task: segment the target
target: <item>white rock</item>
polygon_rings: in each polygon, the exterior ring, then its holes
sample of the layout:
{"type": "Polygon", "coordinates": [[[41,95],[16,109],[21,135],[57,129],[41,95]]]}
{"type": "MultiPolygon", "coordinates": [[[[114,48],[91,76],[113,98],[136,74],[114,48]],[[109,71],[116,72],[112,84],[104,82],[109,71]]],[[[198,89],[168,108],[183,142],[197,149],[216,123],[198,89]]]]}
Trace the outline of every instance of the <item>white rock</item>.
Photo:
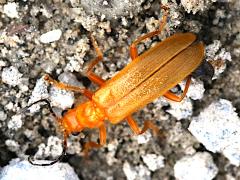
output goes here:
{"type": "Polygon", "coordinates": [[[60,89],[56,87],[51,87],[50,92],[50,97],[51,105],[63,109],[71,108],[74,102],[74,93],[70,91],[67,91],[60,89]]]}
{"type": "Polygon", "coordinates": [[[235,109],[232,105],[230,101],[224,99],[220,99],[219,101],[213,103],[200,113],[199,117],[194,117],[188,129],[197,139],[199,141],[210,151],[215,152],[221,152],[229,159],[232,164],[239,166],[240,164],[240,119],[235,111],[235,109]]]}
{"type": "Polygon", "coordinates": [[[134,136],[135,139],[137,139],[138,144],[145,144],[146,143],[151,139],[152,135],[149,131],[146,132],[140,135],[134,136]]]}
{"type": "Polygon", "coordinates": [[[40,38],[40,42],[45,43],[49,43],[59,40],[62,34],[62,31],[60,29],[56,29],[54,30],[53,30],[41,35],[40,38]]]}
{"type": "Polygon", "coordinates": [[[221,73],[223,73],[226,68],[226,61],[230,61],[232,60],[231,55],[229,52],[227,52],[225,48],[221,48],[222,46],[221,42],[218,40],[214,40],[213,43],[206,46],[206,60],[210,62],[213,65],[214,69],[214,75],[212,79],[217,79],[221,73]]]}
{"type": "Polygon", "coordinates": [[[8,17],[13,18],[17,18],[19,17],[17,9],[18,8],[18,4],[14,2],[11,3],[10,1],[9,3],[5,4],[3,8],[3,11],[8,17]]]}
{"type": "Polygon", "coordinates": [[[84,87],[77,79],[75,75],[69,72],[64,72],[58,76],[58,80],[62,82],[63,83],[70,84],[68,85],[76,86],[84,88],[84,87]]]}
{"type": "Polygon", "coordinates": [[[18,144],[19,143],[13,140],[8,139],[8,140],[5,141],[5,143],[9,150],[13,151],[11,152],[15,152],[19,151],[20,145],[18,144]]]}
{"type": "MultiPolygon", "coordinates": [[[[193,108],[192,104],[191,99],[195,100],[200,99],[202,98],[205,90],[204,87],[203,82],[199,80],[192,78],[191,81],[191,83],[185,98],[180,102],[177,102],[166,99],[168,98],[163,99],[163,101],[159,103],[164,106],[169,105],[170,105],[170,109],[167,110],[167,112],[171,114],[173,116],[178,120],[185,119],[191,117],[193,112],[193,108]]],[[[182,90],[184,90],[186,83],[186,81],[183,81],[180,83],[179,84],[182,90]]],[[[174,91],[176,88],[171,89],[174,91]]]]}
{"type": "Polygon", "coordinates": [[[3,69],[2,74],[2,81],[7,84],[13,86],[19,85],[21,83],[22,79],[21,80],[22,75],[18,70],[16,67],[12,66],[8,67],[7,67],[3,69]]]}
{"type": "MultiPolygon", "coordinates": [[[[186,96],[189,97],[194,100],[202,99],[202,98],[204,94],[205,89],[204,88],[203,82],[199,80],[197,80],[193,78],[191,78],[191,83],[190,85],[187,93],[186,96]]],[[[183,89],[185,88],[185,82],[182,82],[179,84],[182,90],[183,89]]]]}
{"type": "MultiPolygon", "coordinates": [[[[0,68],[5,67],[3,66],[7,66],[7,63],[5,61],[1,60],[0,61],[0,68]]],[[[0,38],[0,42],[1,44],[1,40],[2,36],[1,38],[2,34],[1,33],[0,38]]]]}
{"type": "Polygon", "coordinates": [[[185,10],[189,13],[192,11],[193,15],[194,14],[199,11],[203,11],[207,9],[211,4],[212,3],[217,1],[215,0],[203,0],[205,1],[201,0],[181,0],[181,3],[185,10]]]}
{"type": "Polygon", "coordinates": [[[191,100],[189,98],[185,98],[180,102],[169,101],[170,107],[171,105],[170,109],[167,110],[167,112],[174,116],[177,120],[180,120],[185,118],[189,118],[192,114],[193,109],[191,100]]]}
{"type": "Polygon", "coordinates": [[[7,115],[4,111],[0,111],[0,121],[5,121],[7,119],[7,115]]]}
{"type": "Polygon", "coordinates": [[[137,175],[137,180],[141,179],[144,180],[151,180],[151,176],[150,178],[151,172],[148,170],[149,169],[141,164],[140,165],[136,167],[137,172],[138,176],[137,175]]]}
{"type": "Polygon", "coordinates": [[[227,145],[226,146],[222,151],[225,156],[229,159],[230,163],[235,165],[238,166],[240,165],[240,146],[239,139],[239,135],[238,133],[238,137],[234,137],[237,139],[232,139],[232,141],[227,145]]]}
{"type": "Polygon", "coordinates": [[[149,170],[154,171],[163,167],[164,167],[164,157],[160,155],[152,154],[148,154],[140,156],[143,158],[143,161],[147,166],[149,170]]]}
{"type": "Polygon", "coordinates": [[[73,155],[77,154],[81,154],[83,149],[81,148],[83,148],[79,140],[79,138],[85,137],[84,136],[83,134],[79,134],[79,136],[72,136],[68,137],[67,142],[67,153],[73,155]]]}
{"type": "Polygon", "coordinates": [[[113,140],[115,141],[110,142],[107,144],[108,152],[106,155],[106,162],[107,162],[109,166],[111,166],[115,163],[119,161],[118,160],[115,156],[117,149],[118,145],[118,141],[117,140],[113,140]]]}
{"type": "Polygon", "coordinates": [[[140,180],[144,179],[145,180],[149,180],[151,179],[150,176],[151,173],[150,172],[146,167],[140,164],[140,165],[135,167],[131,167],[129,163],[127,162],[126,161],[123,165],[123,171],[126,176],[127,180],[140,180]]]}
{"type": "Polygon", "coordinates": [[[137,175],[137,173],[133,167],[132,168],[128,162],[125,162],[123,165],[123,171],[127,178],[127,180],[132,180],[136,179],[137,175]]]}
{"type": "Polygon", "coordinates": [[[212,44],[210,44],[207,46],[206,47],[206,57],[210,59],[214,59],[215,56],[219,50],[222,46],[222,45],[221,41],[217,40],[214,40],[212,44]]]}
{"type": "Polygon", "coordinates": [[[178,161],[176,163],[174,167],[174,174],[176,179],[181,180],[210,180],[214,178],[217,174],[218,173],[218,169],[214,163],[210,154],[206,152],[199,152],[192,156],[186,156],[181,159],[178,161]]]}
{"type": "MultiPolygon", "coordinates": [[[[28,104],[30,104],[39,100],[44,99],[49,99],[50,103],[51,101],[51,106],[57,107],[63,109],[71,108],[74,102],[74,93],[70,91],[66,91],[53,86],[50,88],[50,92],[48,94],[48,88],[47,90],[48,85],[46,81],[45,82],[44,77],[42,77],[42,78],[38,80],[34,88],[32,95],[29,100],[28,104]]],[[[39,104],[37,104],[29,108],[32,113],[37,110],[39,109],[39,104]]]]}
{"type": "Polygon", "coordinates": [[[61,154],[63,150],[62,144],[62,140],[57,137],[53,136],[50,136],[48,139],[47,143],[47,147],[45,144],[40,144],[38,148],[39,148],[36,154],[35,155],[36,158],[39,159],[43,159],[50,156],[51,157],[56,158],[61,155],[61,154]]]}
{"type": "Polygon", "coordinates": [[[13,110],[14,106],[13,102],[9,102],[9,103],[5,105],[5,109],[9,110],[13,110]]]}
{"type": "MultiPolygon", "coordinates": [[[[65,69],[63,70],[73,72],[75,71],[78,72],[81,70],[81,62],[79,62],[79,60],[73,57],[69,57],[67,58],[69,61],[69,63],[67,64],[65,69]]],[[[80,61],[82,61],[81,59],[80,61]]]]}
{"type": "Polygon", "coordinates": [[[230,61],[232,60],[231,58],[231,54],[224,49],[226,48],[222,48],[220,51],[220,53],[216,55],[216,56],[213,60],[212,58],[212,62],[214,69],[214,75],[212,79],[217,79],[220,75],[221,74],[225,71],[227,64],[226,66],[226,61],[230,61]],[[215,64],[217,65],[214,65],[215,64]]]}
{"type": "MultiPolygon", "coordinates": [[[[34,88],[32,92],[32,94],[29,100],[28,105],[29,105],[39,100],[43,99],[47,99],[49,96],[47,86],[47,84],[43,77],[39,79],[38,79],[34,88]]],[[[40,105],[38,104],[36,104],[34,105],[29,108],[31,113],[33,113],[38,110],[40,109],[40,105]]]]}
{"type": "Polygon", "coordinates": [[[236,180],[236,178],[233,174],[233,176],[230,174],[226,174],[225,178],[227,179],[225,180],[236,180]]]}
{"type": "Polygon", "coordinates": [[[62,180],[79,180],[78,176],[77,175],[74,171],[72,167],[66,163],[58,163],[54,165],[50,166],[40,167],[42,166],[35,166],[31,165],[28,161],[20,161],[19,159],[15,159],[11,161],[9,165],[5,166],[1,171],[0,178],[2,180],[15,180],[13,179],[22,180],[41,180],[45,179],[62,180]]]}
{"type": "Polygon", "coordinates": [[[21,114],[17,115],[12,116],[11,120],[8,122],[8,128],[12,130],[16,130],[22,127],[23,123],[21,119],[21,114]]]}

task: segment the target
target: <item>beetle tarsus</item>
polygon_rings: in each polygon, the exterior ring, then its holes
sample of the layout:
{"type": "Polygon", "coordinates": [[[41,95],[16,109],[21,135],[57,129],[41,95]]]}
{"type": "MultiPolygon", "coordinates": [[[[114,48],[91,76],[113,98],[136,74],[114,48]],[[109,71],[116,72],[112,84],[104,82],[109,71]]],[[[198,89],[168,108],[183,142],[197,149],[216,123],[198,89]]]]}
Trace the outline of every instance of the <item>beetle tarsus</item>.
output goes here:
{"type": "Polygon", "coordinates": [[[164,11],[164,13],[162,19],[160,20],[159,27],[157,30],[150,32],[138,38],[131,44],[130,49],[130,55],[132,60],[133,60],[138,57],[137,45],[144,40],[160,34],[165,26],[167,21],[168,11],[169,8],[165,6],[161,5],[163,6],[161,7],[164,11]]]}
{"type": "Polygon", "coordinates": [[[93,148],[99,148],[103,146],[105,143],[106,145],[106,128],[104,124],[100,126],[99,129],[99,135],[100,143],[95,143],[97,142],[90,141],[84,144],[83,151],[86,158],[88,155],[88,151],[93,148]]]}

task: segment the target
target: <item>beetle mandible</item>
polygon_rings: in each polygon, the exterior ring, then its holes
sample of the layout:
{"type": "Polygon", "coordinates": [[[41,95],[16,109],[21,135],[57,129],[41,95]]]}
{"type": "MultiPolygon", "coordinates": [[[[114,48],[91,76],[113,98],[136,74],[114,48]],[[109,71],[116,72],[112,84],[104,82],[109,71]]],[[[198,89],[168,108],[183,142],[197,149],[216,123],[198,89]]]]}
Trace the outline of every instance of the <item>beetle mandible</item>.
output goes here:
{"type": "MultiPolygon", "coordinates": [[[[167,19],[168,11],[167,7],[162,6],[164,13],[158,30],[148,33],[137,39],[130,45],[130,54],[132,61],[123,69],[112,78],[106,81],[101,78],[92,72],[95,65],[103,59],[103,55],[100,50],[93,36],[91,34],[91,40],[96,51],[97,56],[90,64],[87,70],[87,77],[101,87],[95,93],[87,89],[73,86],[56,81],[48,75],[43,78],[52,85],[62,89],[78,92],[87,97],[87,101],[69,110],[60,118],[56,117],[62,128],[64,133],[63,148],[63,152],[61,156],[50,163],[46,164],[39,164],[35,163],[29,158],[31,164],[44,166],[54,164],[64,156],[67,146],[67,137],[73,133],[80,132],[86,128],[94,128],[99,129],[99,135],[100,143],[89,141],[84,146],[84,151],[87,151],[91,148],[103,146],[106,142],[106,128],[104,122],[106,120],[113,124],[116,124],[126,120],[133,132],[138,135],[144,133],[147,129],[151,129],[157,134],[158,128],[149,120],[145,121],[142,129],[140,129],[136,122],[130,115],[162,95],[167,98],[174,101],[180,102],[185,96],[189,87],[191,79],[190,74],[200,65],[203,60],[204,54],[204,46],[202,42],[196,42],[196,35],[192,33],[177,33],[156,44],[156,45],[138,56],[137,45],[144,40],[160,34],[166,23],[167,19]],[[176,95],[169,90],[175,86],[185,78],[187,78],[185,87],[181,96],[176,95]]],[[[50,105],[46,100],[41,100],[32,104],[26,108],[41,101],[45,101],[50,105]]]]}

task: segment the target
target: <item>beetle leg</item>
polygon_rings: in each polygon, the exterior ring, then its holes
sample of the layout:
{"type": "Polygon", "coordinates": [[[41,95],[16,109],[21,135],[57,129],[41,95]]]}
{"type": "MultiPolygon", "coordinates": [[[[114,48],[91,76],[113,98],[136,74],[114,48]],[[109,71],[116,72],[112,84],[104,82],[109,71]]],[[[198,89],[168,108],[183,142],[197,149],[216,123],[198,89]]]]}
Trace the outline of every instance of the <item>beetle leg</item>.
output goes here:
{"type": "Polygon", "coordinates": [[[95,39],[92,35],[90,35],[92,44],[93,44],[95,51],[96,49],[97,57],[93,60],[91,61],[89,65],[86,74],[87,72],[87,77],[92,81],[99,85],[100,86],[104,84],[105,80],[104,80],[100,77],[94,73],[93,74],[92,70],[96,64],[100,62],[101,60],[102,62],[103,56],[103,55],[95,39]]]}
{"type": "Polygon", "coordinates": [[[51,84],[52,85],[64,90],[66,90],[78,92],[82,94],[88,98],[89,99],[91,99],[93,94],[93,93],[85,88],[81,88],[76,86],[72,86],[64,83],[59,82],[55,80],[48,75],[45,75],[44,80],[51,84]]]}
{"type": "Polygon", "coordinates": [[[142,134],[149,129],[151,129],[153,131],[154,135],[157,135],[159,132],[159,128],[153,123],[149,120],[144,121],[144,125],[142,129],[140,130],[139,126],[138,125],[134,119],[130,116],[129,116],[125,119],[127,119],[127,122],[131,129],[134,133],[134,134],[138,135],[142,134]]]}
{"type": "Polygon", "coordinates": [[[133,60],[138,57],[137,45],[142,41],[148,38],[150,38],[156,35],[160,34],[166,24],[167,20],[168,12],[168,8],[164,6],[160,7],[164,10],[164,13],[161,21],[160,22],[159,28],[156,30],[148,33],[136,39],[130,46],[130,55],[132,60],[133,60]]]}
{"type": "Polygon", "coordinates": [[[97,142],[90,141],[84,144],[83,151],[86,156],[87,156],[88,152],[91,148],[99,148],[103,146],[105,143],[106,145],[106,139],[107,135],[106,132],[106,128],[104,124],[100,126],[99,129],[99,135],[100,143],[95,143],[97,142]]]}
{"type": "Polygon", "coordinates": [[[181,96],[177,96],[177,95],[169,91],[163,95],[164,97],[176,102],[181,102],[184,98],[185,97],[190,85],[191,81],[191,76],[188,76],[185,86],[185,87],[181,96]]]}

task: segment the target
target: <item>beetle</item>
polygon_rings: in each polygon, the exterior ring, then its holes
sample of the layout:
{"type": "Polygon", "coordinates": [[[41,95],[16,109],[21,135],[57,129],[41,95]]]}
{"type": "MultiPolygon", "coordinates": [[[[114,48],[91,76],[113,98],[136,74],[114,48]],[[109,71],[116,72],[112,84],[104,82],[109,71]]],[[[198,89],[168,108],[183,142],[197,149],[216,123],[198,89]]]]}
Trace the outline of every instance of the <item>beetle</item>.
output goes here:
{"type": "MultiPolygon", "coordinates": [[[[87,89],[73,86],[59,82],[47,75],[44,78],[48,83],[61,89],[78,92],[87,97],[88,100],[67,111],[61,118],[56,117],[64,132],[63,148],[63,152],[60,157],[48,164],[39,164],[35,163],[29,158],[31,164],[44,166],[53,164],[61,159],[64,155],[67,147],[66,140],[69,135],[73,133],[80,132],[86,128],[94,128],[99,129],[99,135],[100,143],[89,141],[84,146],[85,153],[91,148],[97,148],[103,146],[106,142],[106,128],[104,122],[107,120],[114,125],[126,120],[133,132],[138,135],[143,133],[148,129],[152,129],[154,133],[158,133],[158,127],[148,120],[144,122],[143,128],[141,130],[132,116],[130,115],[162,95],[171,100],[179,102],[185,97],[190,84],[191,78],[190,74],[202,63],[204,56],[204,46],[202,42],[196,42],[196,35],[192,33],[177,33],[156,44],[156,45],[138,56],[137,45],[144,40],[160,34],[165,25],[167,20],[168,8],[163,7],[164,13],[158,29],[140,37],[133,42],[130,47],[130,56],[132,61],[112,78],[106,81],[101,78],[92,71],[95,65],[103,59],[103,55],[91,34],[91,40],[97,54],[97,56],[90,64],[87,70],[87,77],[101,87],[95,93],[87,89]],[[186,78],[187,78],[185,87],[181,96],[176,95],[169,90],[186,78]]],[[[40,102],[41,100],[32,104],[40,102]]],[[[49,106],[51,105],[47,102],[49,106]]]]}

